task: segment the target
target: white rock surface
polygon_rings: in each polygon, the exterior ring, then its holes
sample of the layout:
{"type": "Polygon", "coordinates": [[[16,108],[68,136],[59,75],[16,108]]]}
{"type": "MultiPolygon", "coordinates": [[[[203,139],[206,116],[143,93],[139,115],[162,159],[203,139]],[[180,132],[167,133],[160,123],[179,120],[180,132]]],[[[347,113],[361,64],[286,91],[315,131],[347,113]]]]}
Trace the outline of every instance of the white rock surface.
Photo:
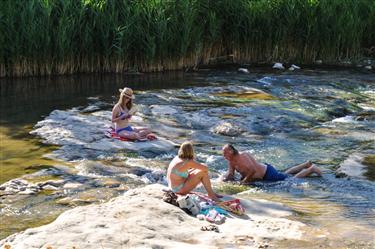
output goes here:
{"type": "Polygon", "coordinates": [[[170,106],[164,105],[151,105],[150,108],[153,115],[157,116],[161,116],[170,115],[178,113],[178,110],[170,106]]]}
{"type": "Polygon", "coordinates": [[[228,122],[225,122],[220,124],[213,129],[213,132],[223,135],[230,136],[237,136],[241,134],[243,132],[241,128],[232,124],[228,122]]]}
{"type": "MultiPolygon", "coordinates": [[[[40,136],[44,143],[62,146],[57,153],[51,155],[61,159],[72,158],[72,146],[76,152],[86,150],[90,150],[92,155],[100,156],[103,151],[115,153],[120,150],[142,151],[163,152],[171,150],[176,146],[176,144],[159,136],[157,140],[142,142],[126,142],[111,138],[105,137],[105,131],[108,130],[111,124],[110,119],[111,115],[111,111],[100,111],[88,114],[81,114],[77,109],[67,110],[68,111],[55,110],[44,120],[37,123],[34,128],[31,134],[40,136]]],[[[133,126],[143,126],[142,118],[137,116],[133,116],[131,121],[133,126]]],[[[75,160],[85,159],[84,153],[76,153],[75,160]]]]}
{"type": "Polygon", "coordinates": [[[282,70],[286,69],[285,68],[282,63],[275,63],[272,68],[282,70]]]}
{"type": "Polygon", "coordinates": [[[237,248],[259,248],[260,245],[271,244],[276,240],[291,239],[297,240],[301,238],[304,224],[284,218],[292,213],[283,206],[263,200],[241,201],[246,209],[246,215],[241,217],[230,216],[223,225],[218,225],[220,232],[206,231],[201,231],[201,227],[209,223],[188,215],[180,209],[162,201],[162,185],[154,184],[142,188],[130,190],[123,196],[114,199],[104,204],[78,207],[63,213],[52,223],[41,227],[28,229],[22,232],[10,236],[0,242],[0,246],[8,245],[12,248],[25,248],[29,249],[38,248],[129,248],[226,248],[231,245],[237,248]]]}
{"type": "Polygon", "coordinates": [[[298,69],[302,69],[300,67],[294,64],[293,65],[292,63],[291,68],[298,69]]]}

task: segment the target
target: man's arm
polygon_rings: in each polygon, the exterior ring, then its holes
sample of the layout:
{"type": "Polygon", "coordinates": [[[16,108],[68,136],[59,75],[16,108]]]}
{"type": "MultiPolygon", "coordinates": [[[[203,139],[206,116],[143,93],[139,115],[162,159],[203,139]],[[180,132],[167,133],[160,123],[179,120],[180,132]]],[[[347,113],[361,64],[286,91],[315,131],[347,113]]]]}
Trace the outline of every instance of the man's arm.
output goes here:
{"type": "Polygon", "coordinates": [[[252,181],[253,179],[254,181],[253,176],[254,176],[256,172],[253,167],[250,166],[253,165],[257,163],[255,159],[249,154],[251,153],[246,153],[246,157],[248,161],[246,164],[247,168],[247,170],[246,175],[244,175],[241,181],[241,183],[247,183],[252,181]]]}
{"type": "Polygon", "coordinates": [[[229,162],[228,163],[228,171],[226,175],[223,179],[223,181],[230,181],[234,180],[235,167],[234,167],[233,163],[229,162]]]}
{"type": "Polygon", "coordinates": [[[253,176],[255,173],[255,171],[249,171],[245,177],[243,177],[242,181],[241,179],[241,184],[245,184],[251,182],[253,180],[253,176]]]}

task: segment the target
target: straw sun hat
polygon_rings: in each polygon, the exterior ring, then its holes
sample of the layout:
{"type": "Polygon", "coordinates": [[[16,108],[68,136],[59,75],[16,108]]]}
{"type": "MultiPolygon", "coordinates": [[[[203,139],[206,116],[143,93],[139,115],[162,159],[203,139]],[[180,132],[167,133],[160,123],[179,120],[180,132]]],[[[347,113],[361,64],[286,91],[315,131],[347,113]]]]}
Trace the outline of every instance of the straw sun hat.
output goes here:
{"type": "Polygon", "coordinates": [[[119,89],[119,91],[121,94],[122,95],[128,98],[133,99],[136,97],[133,95],[133,90],[129,88],[124,87],[126,88],[122,89],[119,89]]]}

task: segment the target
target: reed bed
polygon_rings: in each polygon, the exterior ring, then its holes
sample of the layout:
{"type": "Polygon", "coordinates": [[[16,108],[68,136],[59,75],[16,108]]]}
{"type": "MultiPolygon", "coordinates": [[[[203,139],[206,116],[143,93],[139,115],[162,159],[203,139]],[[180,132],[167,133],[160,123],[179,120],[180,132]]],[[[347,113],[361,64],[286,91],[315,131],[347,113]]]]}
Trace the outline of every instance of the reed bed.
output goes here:
{"type": "Polygon", "coordinates": [[[313,63],[317,58],[329,63],[336,63],[343,60],[353,60],[366,56],[373,56],[372,48],[375,40],[375,0],[183,0],[41,0],[1,0],[0,5],[0,77],[9,76],[35,76],[57,74],[69,74],[81,72],[119,72],[140,71],[144,72],[183,69],[213,63],[214,58],[227,57],[237,63],[252,63],[280,61],[298,63],[313,63]]]}

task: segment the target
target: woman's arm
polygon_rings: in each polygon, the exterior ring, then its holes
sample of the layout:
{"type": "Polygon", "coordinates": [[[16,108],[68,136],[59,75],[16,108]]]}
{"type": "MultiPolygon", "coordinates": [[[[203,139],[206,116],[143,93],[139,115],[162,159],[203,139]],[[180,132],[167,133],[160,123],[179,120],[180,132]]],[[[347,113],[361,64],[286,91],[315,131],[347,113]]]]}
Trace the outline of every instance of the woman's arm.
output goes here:
{"type": "Polygon", "coordinates": [[[112,122],[115,123],[119,121],[120,120],[124,119],[124,118],[126,115],[126,113],[123,114],[118,116],[118,114],[120,114],[121,113],[117,105],[115,106],[114,107],[112,111],[112,122]]]}

